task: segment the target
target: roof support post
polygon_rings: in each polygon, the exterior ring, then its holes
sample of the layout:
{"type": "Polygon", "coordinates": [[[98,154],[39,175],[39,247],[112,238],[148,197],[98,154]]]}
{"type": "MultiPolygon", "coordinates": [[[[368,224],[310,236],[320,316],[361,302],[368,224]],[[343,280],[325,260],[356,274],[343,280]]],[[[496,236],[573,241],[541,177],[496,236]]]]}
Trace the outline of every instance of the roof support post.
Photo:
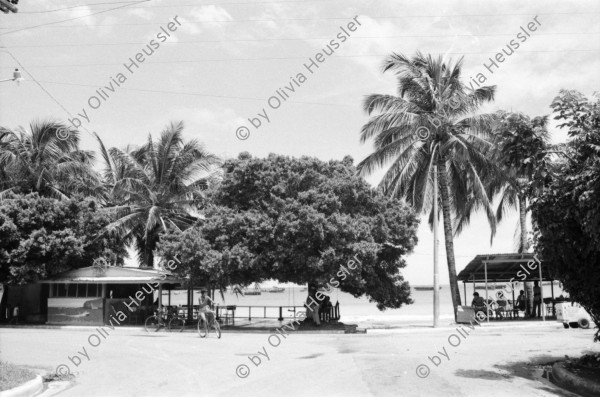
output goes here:
{"type": "Polygon", "coordinates": [[[488,260],[484,261],[485,281],[485,288],[486,302],[485,300],[486,306],[486,312],[487,322],[489,325],[489,311],[488,292],[488,284],[487,265],[487,261],[488,260]]]}
{"type": "Polygon", "coordinates": [[[158,308],[160,312],[162,309],[162,287],[163,287],[162,283],[159,284],[158,299],[158,308]]]}
{"type": "Polygon", "coordinates": [[[539,262],[539,269],[540,289],[540,294],[541,292],[540,300],[541,298],[540,305],[540,309],[542,312],[542,316],[544,322],[546,319],[546,313],[544,301],[543,285],[542,272],[542,264],[540,260],[539,262]]]}

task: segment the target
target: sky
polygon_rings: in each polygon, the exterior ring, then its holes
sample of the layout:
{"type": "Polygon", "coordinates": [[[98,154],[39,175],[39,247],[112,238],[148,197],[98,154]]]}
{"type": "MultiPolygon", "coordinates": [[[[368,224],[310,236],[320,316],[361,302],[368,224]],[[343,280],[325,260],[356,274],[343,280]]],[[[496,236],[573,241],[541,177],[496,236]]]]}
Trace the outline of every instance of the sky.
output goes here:
{"type": "MultiPolygon", "coordinates": [[[[184,121],[186,138],[200,140],[209,151],[226,158],[247,151],[259,157],[274,153],[296,156],[307,155],[326,160],[352,155],[356,164],[370,153],[372,144],[359,142],[359,131],[368,118],[362,108],[363,98],[371,93],[396,94],[396,81],[392,73],[382,73],[382,61],[393,52],[412,55],[419,51],[453,60],[464,56],[462,80],[467,84],[476,81],[479,72],[485,77],[481,85],[497,85],[495,101],[481,108],[482,113],[500,110],[519,111],[531,116],[551,114],[550,104],[561,89],[575,89],[589,96],[598,89],[600,81],[600,28],[597,23],[600,6],[599,1],[397,1],[313,0],[261,1],[231,0],[216,2],[185,0],[116,1],[80,0],[53,1],[21,0],[16,14],[0,15],[0,80],[11,78],[13,69],[20,68],[25,81],[0,83],[0,126],[15,129],[37,119],[56,119],[80,125],[83,149],[97,150],[97,143],[90,132],[97,132],[107,147],[143,144],[150,133],[156,136],[172,121],[184,121]],[[521,45],[489,71],[490,60],[513,39],[521,45]],[[524,42],[516,37],[522,27],[529,33],[524,42]]],[[[514,212],[500,226],[494,242],[490,245],[490,229],[481,213],[474,217],[469,228],[455,239],[456,267],[460,272],[476,254],[513,252],[513,237],[518,215],[514,212]]],[[[418,234],[419,242],[402,273],[413,285],[432,284],[432,234],[423,218],[418,234]]],[[[448,283],[443,239],[439,242],[441,283],[448,283]]],[[[552,141],[562,142],[568,137],[551,122],[552,141]]],[[[366,179],[376,186],[384,171],[377,172],[366,179]]]]}

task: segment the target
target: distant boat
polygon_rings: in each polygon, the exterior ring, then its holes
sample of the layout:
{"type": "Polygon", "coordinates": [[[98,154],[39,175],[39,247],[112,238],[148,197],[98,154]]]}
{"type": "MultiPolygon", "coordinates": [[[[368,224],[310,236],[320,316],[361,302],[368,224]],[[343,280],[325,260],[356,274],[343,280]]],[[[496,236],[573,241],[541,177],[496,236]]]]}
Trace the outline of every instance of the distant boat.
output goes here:
{"type": "Polygon", "coordinates": [[[303,292],[308,290],[308,288],[306,287],[302,287],[300,290],[300,292],[303,292]]]}
{"type": "Polygon", "coordinates": [[[268,290],[269,293],[281,293],[285,291],[285,288],[277,287],[273,287],[268,290]]]}
{"type": "MultiPolygon", "coordinates": [[[[418,287],[414,287],[415,290],[420,291],[433,291],[434,289],[434,287],[432,286],[420,286],[418,287]]],[[[442,288],[442,286],[439,286],[439,290],[443,289],[442,288]]]]}
{"type": "Polygon", "coordinates": [[[257,283],[255,283],[253,289],[247,289],[247,288],[243,290],[244,295],[261,295],[262,291],[261,293],[260,285],[257,283]]]}

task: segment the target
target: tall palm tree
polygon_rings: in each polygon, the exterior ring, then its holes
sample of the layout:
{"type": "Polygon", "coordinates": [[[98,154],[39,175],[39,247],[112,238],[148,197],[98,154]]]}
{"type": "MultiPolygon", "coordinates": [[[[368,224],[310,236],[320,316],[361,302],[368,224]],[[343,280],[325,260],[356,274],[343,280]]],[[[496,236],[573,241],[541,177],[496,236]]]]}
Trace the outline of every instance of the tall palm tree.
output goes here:
{"type": "Polygon", "coordinates": [[[31,122],[29,132],[21,127],[15,131],[0,126],[0,196],[5,193],[17,189],[26,192],[37,192],[42,195],[60,199],[69,197],[75,194],[94,195],[100,184],[98,176],[92,167],[93,153],[79,149],[79,136],[78,132],[66,124],[54,121],[31,122]]]}
{"type": "MultiPolygon", "coordinates": [[[[497,120],[494,150],[493,155],[495,162],[501,166],[502,174],[497,178],[490,180],[489,190],[494,194],[498,193],[500,198],[496,212],[497,221],[501,222],[508,211],[515,208],[519,213],[518,224],[515,230],[515,250],[520,253],[527,253],[529,248],[527,222],[528,203],[535,192],[542,187],[537,185],[545,179],[539,174],[546,172],[547,152],[550,147],[549,142],[550,138],[547,128],[548,116],[531,119],[524,114],[499,111],[497,120]]],[[[530,281],[525,285],[530,309],[534,303],[533,285],[530,281]]]]}
{"type": "Polygon", "coordinates": [[[124,241],[133,243],[138,253],[139,262],[153,268],[154,260],[154,250],[159,239],[159,234],[171,227],[180,230],[188,228],[201,218],[197,206],[202,202],[206,188],[218,176],[220,160],[214,155],[207,152],[197,140],[184,142],[182,134],[184,124],[180,122],[166,127],[162,132],[159,141],[154,141],[150,135],[146,144],[138,149],[121,150],[113,148],[107,151],[101,141],[101,152],[105,165],[104,176],[108,186],[107,201],[113,205],[107,209],[116,218],[106,229],[123,237],[124,241]]]}
{"type": "MultiPolygon", "coordinates": [[[[495,86],[486,86],[472,90],[461,82],[462,57],[455,63],[417,53],[412,59],[400,54],[393,53],[384,62],[383,71],[394,71],[397,77],[398,95],[369,95],[364,102],[364,109],[372,117],[361,129],[361,143],[374,137],[374,151],[357,166],[361,174],[370,174],[378,168],[389,166],[380,184],[386,194],[405,199],[419,212],[432,211],[433,200],[439,200],[442,211],[447,262],[452,297],[456,317],[456,308],[461,301],[457,278],[454,253],[453,236],[468,220],[470,212],[480,208],[484,209],[492,228],[495,229],[495,220],[489,197],[485,188],[487,179],[497,171],[485,156],[490,147],[491,129],[493,115],[474,114],[484,102],[493,101],[495,86]],[[440,197],[432,197],[434,169],[437,165],[440,197]],[[453,216],[461,221],[453,224],[453,216]]],[[[429,214],[431,218],[439,214],[429,214]]]]}
{"type": "Polygon", "coordinates": [[[547,128],[548,116],[530,118],[524,114],[499,111],[497,121],[493,155],[495,160],[502,168],[502,177],[491,180],[491,190],[495,193],[501,194],[496,213],[497,222],[501,222],[508,211],[512,209],[519,211],[519,222],[515,231],[515,250],[520,253],[527,252],[529,247],[527,238],[528,234],[526,220],[528,203],[536,187],[531,185],[533,182],[543,180],[537,174],[545,170],[545,165],[550,138],[547,128]]]}

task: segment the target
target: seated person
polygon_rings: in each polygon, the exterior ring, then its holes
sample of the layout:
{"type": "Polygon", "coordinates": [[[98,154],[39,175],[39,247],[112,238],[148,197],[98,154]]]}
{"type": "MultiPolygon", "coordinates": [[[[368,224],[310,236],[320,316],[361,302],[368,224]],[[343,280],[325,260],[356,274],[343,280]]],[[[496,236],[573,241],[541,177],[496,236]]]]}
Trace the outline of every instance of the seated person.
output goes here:
{"type": "Polygon", "coordinates": [[[471,307],[477,310],[478,309],[486,308],[485,307],[485,302],[483,298],[481,297],[480,296],[478,292],[474,292],[473,295],[474,298],[473,299],[471,305],[471,307]]]}
{"type": "Polygon", "coordinates": [[[333,307],[329,296],[325,296],[324,300],[321,306],[321,311],[323,314],[323,319],[325,322],[329,322],[331,317],[331,311],[332,307],[333,307]]]}
{"type": "Polygon", "coordinates": [[[518,296],[516,305],[516,309],[520,310],[521,311],[525,311],[527,306],[527,298],[526,298],[524,290],[520,290],[519,296],[518,296]]]}
{"type": "Polygon", "coordinates": [[[319,310],[321,306],[316,298],[316,288],[311,288],[305,304],[306,310],[306,318],[311,320],[318,326],[320,325],[319,310]]]}

